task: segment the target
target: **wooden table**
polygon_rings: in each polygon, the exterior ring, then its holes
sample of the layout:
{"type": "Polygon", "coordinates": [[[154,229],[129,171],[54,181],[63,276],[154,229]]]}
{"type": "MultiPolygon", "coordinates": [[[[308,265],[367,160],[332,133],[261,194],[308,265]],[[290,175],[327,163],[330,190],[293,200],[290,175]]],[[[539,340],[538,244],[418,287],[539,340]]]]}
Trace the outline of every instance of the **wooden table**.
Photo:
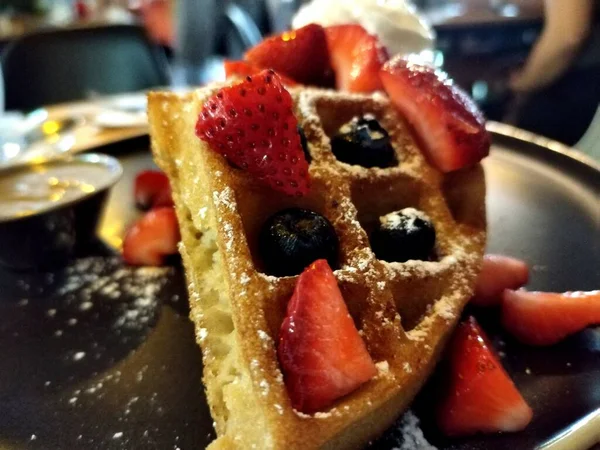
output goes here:
{"type": "Polygon", "coordinates": [[[75,118],[81,121],[81,124],[77,126],[73,132],[76,141],[70,151],[77,153],[91,149],[108,145],[125,140],[146,136],[148,133],[148,126],[120,127],[101,127],[94,123],[94,116],[103,109],[103,105],[125,96],[112,96],[86,102],[78,102],[55,105],[44,108],[48,113],[48,120],[59,120],[67,118],[75,118]]]}
{"type": "Polygon", "coordinates": [[[132,23],[134,20],[133,16],[130,20],[114,20],[100,17],[87,20],[74,19],[65,23],[50,21],[42,16],[28,15],[11,16],[5,15],[0,15],[0,44],[5,44],[27,34],[46,29],[53,28],[89,28],[107,26],[125,23],[132,23]]]}

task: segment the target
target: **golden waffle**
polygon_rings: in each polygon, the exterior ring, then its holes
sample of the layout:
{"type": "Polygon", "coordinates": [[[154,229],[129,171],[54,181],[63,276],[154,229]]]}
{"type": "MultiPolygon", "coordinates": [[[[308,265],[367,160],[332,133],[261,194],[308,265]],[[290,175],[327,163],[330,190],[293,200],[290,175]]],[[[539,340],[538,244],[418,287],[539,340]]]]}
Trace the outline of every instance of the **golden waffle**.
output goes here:
{"type": "Polygon", "coordinates": [[[194,135],[195,123],[205,100],[223,85],[214,85],[183,96],[158,92],[149,94],[149,117],[153,151],[158,164],[170,177],[182,238],[180,249],[189,285],[191,316],[203,354],[206,392],[218,437],[211,445],[210,449],[356,449],[387,429],[408,405],[427,378],[474,287],[485,245],[485,184],[481,165],[445,176],[427,164],[401,118],[383,95],[366,96],[314,89],[292,89],[297,119],[304,129],[312,159],[310,167],[311,193],[305,198],[293,198],[257,184],[248,174],[233,168],[194,135]],[[305,207],[326,216],[333,225],[340,240],[339,270],[334,271],[348,308],[380,373],[354,392],[338,400],[332,408],[310,416],[292,409],[276,354],[279,329],[298,277],[275,277],[264,274],[257,250],[259,229],[270,215],[287,207],[305,207]],[[437,232],[437,260],[388,263],[376,259],[369,245],[368,234],[380,216],[407,207],[415,207],[429,215],[437,232]],[[354,116],[372,113],[389,133],[399,161],[398,167],[368,169],[338,162],[331,151],[328,137],[354,116]]]}

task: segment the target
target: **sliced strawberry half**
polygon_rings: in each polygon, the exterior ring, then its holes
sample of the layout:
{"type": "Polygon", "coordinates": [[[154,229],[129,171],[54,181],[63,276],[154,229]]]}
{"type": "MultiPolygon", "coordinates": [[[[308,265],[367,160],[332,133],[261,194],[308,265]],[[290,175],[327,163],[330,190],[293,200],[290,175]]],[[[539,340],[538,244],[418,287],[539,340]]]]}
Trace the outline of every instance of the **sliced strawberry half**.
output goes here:
{"type": "Polygon", "coordinates": [[[377,370],[359,334],[349,313],[333,273],[326,260],[318,260],[313,263],[299,276],[294,293],[288,305],[287,314],[280,331],[278,354],[286,385],[294,408],[299,411],[309,413],[325,409],[338,399],[348,394],[376,375],[377,370]]]}
{"type": "Polygon", "coordinates": [[[502,310],[502,323],[506,330],[524,343],[532,345],[551,345],[591,325],[600,324],[600,290],[584,292],[573,292],[557,293],[516,291],[506,290],[503,295],[502,310]]]}
{"type": "Polygon", "coordinates": [[[177,253],[177,247],[180,237],[177,219],[173,207],[162,207],[151,210],[147,213],[130,228],[125,237],[123,245],[123,257],[126,263],[133,265],[140,265],[157,266],[163,264],[165,256],[172,255],[177,253]]]}
{"type": "Polygon", "coordinates": [[[485,120],[474,101],[462,90],[452,83],[444,73],[431,67],[415,64],[401,57],[396,57],[385,64],[380,73],[384,87],[394,105],[404,116],[413,128],[425,155],[431,164],[444,172],[449,172],[475,164],[489,154],[490,138],[485,128],[485,120]]]}
{"type": "Polygon", "coordinates": [[[369,34],[362,26],[353,24],[329,26],[325,29],[331,60],[331,64],[334,69],[337,89],[352,92],[371,92],[384,89],[378,73],[389,57],[385,48],[379,41],[377,37],[369,34]]]}
{"type": "Polygon", "coordinates": [[[450,357],[449,389],[438,410],[438,422],[442,431],[448,436],[470,435],[478,432],[519,431],[526,427],[532,419],[532,411],[519,392],[503,368],[490,345],[488,340],[474,318],[470,317],[458,327],[450,347],[449,359],[450,357]]]}
{"type": "MultiPolygon", "coordinates": [[[[253,65],[246,61],[224,60],[224,66],[226,78],[234,77],[244,78],[248,76],[252,76],[264,69],[269,69],[269,67],[263,67],[263,68],[253,65]]],[[[281,74],[278,74],[283,84],[289,87],[292,87],[298,85],[294,80],[281,74]]]]}
{"type": "Polygon", "coordinates": [[[167,177],[163,172],[154,170],[142,171],[136,176],[134,186],[134,192],[135,204],[139,209],[146,210],[153,208],[165,206],[172,206],[173,202],[171,189],[169,181],[167,177]]]}
{"type": "Polygon", "coordinates": [[[322,85],[331,71],[327,43],[324,30],[320,25],[310,24],[304,27],[267,38],[246,52],[245,59],[255,66],[263,68],[270,68],[302,84],[322,85]]]}
{"type": "Polygon", "coordinates": [[[270,186],[274,189],[290,195],[303,196],[309,192],[308,164],[305,157],[297,127],[298,123],[293,113],[293,103],[289,92],[284,88],[278,75],[271,70],[266,70],[248,78],[241,83],[222,89],[205,103],[196,125],[196,135],[210,145],[211,149],[224,156],[229,162],[254,176],[258,180],[270,186]]]}
{"type": "Polygon", "coordinates": [[[521,260],[501,255],[490,254],[484,256],[482,269],[477,280],[474,297],[471,300],[471,304],[479,306],[490,306],[499,305],[502,300],[502,294],[505,289],[517,289],[522,287],[528,282],[529,274],[529,270],[527,264],[521,260]]]}

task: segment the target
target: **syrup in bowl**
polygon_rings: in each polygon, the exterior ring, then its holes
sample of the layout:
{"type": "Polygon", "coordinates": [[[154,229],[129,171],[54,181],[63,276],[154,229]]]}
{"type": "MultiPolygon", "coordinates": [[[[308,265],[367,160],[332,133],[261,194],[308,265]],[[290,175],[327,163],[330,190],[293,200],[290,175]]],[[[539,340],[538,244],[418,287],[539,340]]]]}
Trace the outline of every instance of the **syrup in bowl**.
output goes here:
{"type": "Polygon", "coordinates": [[[64,160],[54,161],[28,165],[0,172],[0,221],[12,220],[37,214],[56,209],[78,201],[110,187],[120,178],[122,170],[118,162],[113,158],[107,156],[94,154],[88,154],[64,160]]]}

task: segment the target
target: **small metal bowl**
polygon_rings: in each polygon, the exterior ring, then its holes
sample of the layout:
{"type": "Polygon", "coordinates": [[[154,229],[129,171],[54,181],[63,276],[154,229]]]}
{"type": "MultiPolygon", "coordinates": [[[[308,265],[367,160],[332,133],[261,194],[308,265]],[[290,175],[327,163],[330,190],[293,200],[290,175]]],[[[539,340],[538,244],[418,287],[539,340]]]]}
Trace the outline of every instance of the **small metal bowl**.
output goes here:
{"type": "Polygon", "coordinates": [[[13,270],[50,269],[66,264],[80,248],[86,248],[96,237],[96,232],[110,188],[119,180],[123,172],[120,164],[114,157],[98,154],[86,154],[63,159],[33,163],[5,170],[0,172],[0,264],[13,270]]]}

